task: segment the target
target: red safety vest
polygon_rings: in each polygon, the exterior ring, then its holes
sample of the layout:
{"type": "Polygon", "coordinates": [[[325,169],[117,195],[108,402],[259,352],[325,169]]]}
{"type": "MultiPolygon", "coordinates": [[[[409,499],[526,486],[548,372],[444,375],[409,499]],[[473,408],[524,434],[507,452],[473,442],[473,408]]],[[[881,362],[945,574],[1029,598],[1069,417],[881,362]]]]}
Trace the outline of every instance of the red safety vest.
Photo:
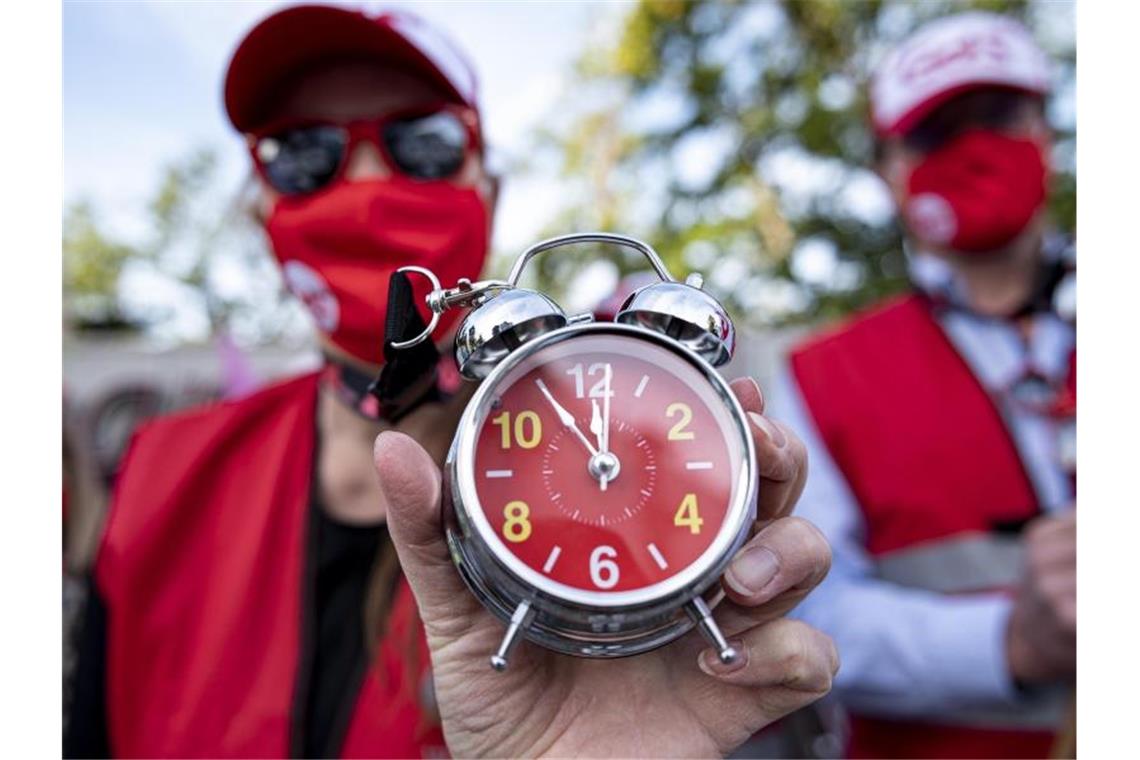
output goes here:
{"type": "MultiPolygon", "coordinates": [[[[317,375],[309,375],[270,387],[248,398],[162,419],[146,425],[130,446],[96,566],[96,581],[108,607],[107,703],[110,744],[116,756],[181,757],[282,757],[290,755],[302,661],[302,627],[310,619],[306,604],[306,549],[316,431],[317,375]]],[[[344,757],[419,757],[445,754],[442,733],[422,705],[430,700],[429,656],[412,594],[401,580],[383,640],[361,686],[341,751],[344,757]]]]}
{"type": "MultiPolygon", "coordinates": [[[[865,543],[881,577],[900,584],[948,593],[963,593],[1008,588],[1020,575],[1021,540],[999,528],[1019,525],[1040,512],[1033,487],[996,405],[944,334],[923,298],[912,295],[895,299],[846,324],[814,338],[793,352],[790,365],[806,405],[830,454],[845,477],[861,509],[866,527],[865,543]]],[[[1048,709],[975,712],[941,716],[937,722],[890,720],[853,714],[850,753],[854,757],[1045,757],[1057,725],[1053,707],[1048,709]]]]}

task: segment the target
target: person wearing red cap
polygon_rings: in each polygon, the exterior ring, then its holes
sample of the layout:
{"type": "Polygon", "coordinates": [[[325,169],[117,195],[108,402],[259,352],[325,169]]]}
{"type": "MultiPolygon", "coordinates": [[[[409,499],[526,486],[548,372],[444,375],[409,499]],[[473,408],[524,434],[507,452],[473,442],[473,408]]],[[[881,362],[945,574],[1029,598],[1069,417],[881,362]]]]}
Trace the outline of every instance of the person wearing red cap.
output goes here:
{"type": "Polygon", "coordinates": [[[912,289],[794,347],[773,398],[775,413],[802,433],[813,466],[800,511],[822,529],[835,550],[832,574],[796,615],[834,636],[845,660],[834,693],[850,714],[849,755],[857,757],[1043,757],[1050,751],[1075,675],[1075,265],[1073,244],[1051,233],[1045,207],[1052,136],[1044,115],[1050,64],[1027,30],[1013,19],[986,13],[963,13],[927,23],[887,56],[872,79],[870,95],[878,169],[901,213],[912,289]]]}
{"type": "Polygon", "coordinates": [[[817,529],[789,516],[806,474],[802,445],[789,430],[765,418],[759,388],[747,379],[732,386],[752,421],[762,483],[758,508],[765,524],[725,574],[728,598],[716,612],[743,656],[724,666],[696,633],[661,651],[619,662],[584,661],[527,647],[504,675],[489,670],[485,655],[503,628],[467,591],[450,560],[440,527],[439,464],[470,390],[458,390],[434,347],[395,354],[388,343],[420,328],[407,278],[391,276],[401,265],[427,266],[447,282],[478,275],[486,258],[495,184],[485,169],[474,78],[460,55],[422,22],[402,14],[369,15],[346,9],[304,5],[275,13],[249,32],[232,58],[226,81],[226,108],[235,127],[245,135],[262,190],[259,212],[287,285],[311,310],[327,361],[325,369],[233,401],[155,421],[140,430],[125,457],[96,564],[64,754],[70,756],[214,757],[559,755],[620,756],[727,752],[763,725],[825,694],[839,663],[829,638],[783,615],[825,576],[830,554],[817,529]]]}

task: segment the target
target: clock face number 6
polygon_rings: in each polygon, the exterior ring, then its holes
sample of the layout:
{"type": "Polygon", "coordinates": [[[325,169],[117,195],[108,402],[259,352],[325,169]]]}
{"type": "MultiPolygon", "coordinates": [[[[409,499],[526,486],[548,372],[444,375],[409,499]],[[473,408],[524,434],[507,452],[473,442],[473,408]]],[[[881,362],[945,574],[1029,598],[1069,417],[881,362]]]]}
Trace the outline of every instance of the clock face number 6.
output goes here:
{"type": "Polygon", "coordinates": [[[595,548],[590,555],[589,566],[591,579],[596,586],[603,589],[613,588],[620,581],[620,570],[614,559],[617,555],[617,551],[611,546],[603,545],[595,548]]]}

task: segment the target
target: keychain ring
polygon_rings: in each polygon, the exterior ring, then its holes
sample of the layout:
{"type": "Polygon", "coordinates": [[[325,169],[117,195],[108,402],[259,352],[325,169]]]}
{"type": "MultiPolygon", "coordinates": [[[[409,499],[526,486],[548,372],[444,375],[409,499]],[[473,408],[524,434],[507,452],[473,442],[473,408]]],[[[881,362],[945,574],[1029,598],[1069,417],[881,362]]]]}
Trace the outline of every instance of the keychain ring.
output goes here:
{"type": "MultiPolygon", "coordinates": [[[[419,345],[433,333],[438,324],[441,311],[436,309],[429,296],[429,307],[432,313],[430,322],[421,333],[408,340],[390,343],[394,349],[401,350],[419,345]]],[[[442,290],[441,284],[437,276],[430,270],[421,266],[407,265],[396,270],[396,274],[407,273],[419,274],[429,280],[433,290],[433,294],[442,290]]]]}

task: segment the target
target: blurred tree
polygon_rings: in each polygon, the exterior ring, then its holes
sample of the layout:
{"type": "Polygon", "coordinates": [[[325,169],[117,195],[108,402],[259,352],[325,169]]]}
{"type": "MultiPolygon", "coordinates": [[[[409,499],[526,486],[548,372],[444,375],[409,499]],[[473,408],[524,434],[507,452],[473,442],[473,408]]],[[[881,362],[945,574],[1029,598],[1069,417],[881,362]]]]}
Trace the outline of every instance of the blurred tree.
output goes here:
{"type": "MultiPolygon", "coordinates": [[[[613,35],[594,44],[582,55],[570,96],[559,105],[559,122],[540,137],[540,143],[558,152],[570,199],[551,225],[551,233],[593,228],[624,231],[644,237],[656,246],[678,277],[695,268],[707,272],[709,286],[734,311],[754,324],[790,322],[844,313],[903,286],[905,273],[899,235],[885,191],[868,169],[873,145],[867,124],[866,83],[870,72],[889,49],[925,20],[973,7],[1004,12],[1024,19],[1059,63],[1058,92],[1072,94],[1075,61],[1072,4],[1010,1],[847,2],[843,0],[795,0],[756,2],[695,2],[691,0],[642,0],[625,13],[613,35]]],[[[1059,138],[1053,203],[1059,227],[1072,231],[1075,221],[1074,117],[1053,108],[1059,138]]],[[[538,263],[540,284],[559,292],[597,251],[581,251],[577,256],[548,258],[538,263]]],[[[644,268],[636,258],[620,257],[620,271],[644,268]]]]}
{"type": "Polygon", "coordinates": [[[84,200],[70,205],[65,211],[63,233],[64,309],[69,321],[80,327],[128,327],[129,323],[122,313],[117,297],[118,283],[124,264],[127,260],[141,255],[140,251],[108,237],[100,228],[91,204],[84,200]]]}
{"type": "Polygon", "coordinates": [[[243,343],[265,343],[299,329],[299,312],[283,294],[279,276],[266,249],[264,237],[248,213],[248,186],[237,193],[221,191],[217,157],[212,150],[196,149],[161,169],[156,188],[139,219],[144,232],[128,244],[108,231],[89,200],[77,200],[66,207],[64,219],[64,315],[77,329],[126,328],[159,333],[173,340],[201,340],[220,330],[236,334],[243,343]]]}

